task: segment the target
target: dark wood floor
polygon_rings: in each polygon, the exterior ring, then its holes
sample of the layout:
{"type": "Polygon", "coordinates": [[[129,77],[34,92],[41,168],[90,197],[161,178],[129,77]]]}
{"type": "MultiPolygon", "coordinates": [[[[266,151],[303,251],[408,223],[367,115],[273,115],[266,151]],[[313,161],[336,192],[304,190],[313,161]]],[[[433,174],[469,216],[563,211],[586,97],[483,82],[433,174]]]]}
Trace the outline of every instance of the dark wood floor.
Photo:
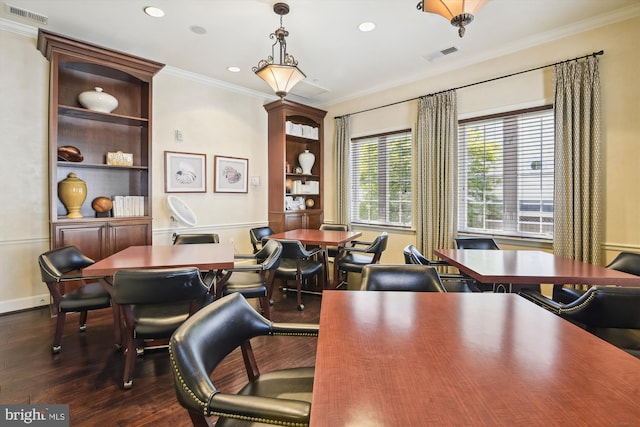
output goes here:
{"type": "MultiPolygon", "coordinates": [[[[190,421],[186,411],[176,402],[166,349],[146,352],[137,362],[134,373],[133,388],[126,391],[122,389],[124,353],[114,351],[111,310],[90,311],[86,333],[78,333],[78,314],[68,315],[60,354],[53,356],[50,351],[56,319],[50,317],[48,308],[28,311],[0,316],[0,404],[70,404],[71,426],[190,426],[190,421]]],[[[263,372],[287,366],[310,366],[315,364],[317,338],[297,337],[259,337],[251,342],[259,365],[263,372]]],[[[278,295],[272,313],[273,321],[319,322],[320,296],[304,295],[305,311],[296,311],[295,293],[284,296],[278,295]]],[[[237,350],[228,357],[212,376],[215,384],[224,391],[236,391],[246,380],[240,354],[237,350]]]]}

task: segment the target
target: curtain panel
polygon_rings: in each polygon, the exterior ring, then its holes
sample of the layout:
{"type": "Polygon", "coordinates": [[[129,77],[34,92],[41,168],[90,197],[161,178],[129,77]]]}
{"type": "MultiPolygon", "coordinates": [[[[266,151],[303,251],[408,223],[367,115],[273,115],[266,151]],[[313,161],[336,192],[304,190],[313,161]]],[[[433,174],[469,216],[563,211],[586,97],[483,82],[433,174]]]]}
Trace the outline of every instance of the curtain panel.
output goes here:
{"type": "Polygon", "coordinates": [[[336,180],[335,184],[336,194],[336,222],[339,224],[350,224],[349,205],[349,189],[350,179],[349,172],[350,116],[337,117],[335,124],[335,154],[336,180]]]}
{"type": "Polygon", "coordinates": [[[453,247],[453,242],[456,232],[457,204],[457,139],[457,96],[454,90],[419,98],[416,137],[414,138],[416,195],[415,200],[415,210],[417,246],[427,257],[432,258],[434,249],[453,247]]]}
{"type": "Polygon", "coordinates": [[[598,66],[598,57],[594,55],[582,61],[572,61],[555,65],[554,70],[554,105],[556,130],[555,155],[554,238],[553,248],[555,254],[589,263],[600,264],[602,256],[601,250],[602,230],[601,145],[600,118],[601,120],[600,95],[600,82],[598,66]]]}

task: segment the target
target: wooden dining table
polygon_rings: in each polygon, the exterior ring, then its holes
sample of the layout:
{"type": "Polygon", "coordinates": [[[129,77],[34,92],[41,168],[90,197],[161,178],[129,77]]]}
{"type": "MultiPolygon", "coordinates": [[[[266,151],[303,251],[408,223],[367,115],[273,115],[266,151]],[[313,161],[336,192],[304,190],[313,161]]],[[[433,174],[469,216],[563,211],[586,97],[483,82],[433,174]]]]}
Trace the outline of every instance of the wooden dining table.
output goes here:
{"type": "MultiPolygon", "coordinates": [[[[102,276],[106,279],[100,281],[108,292],[112,294],[113,290],[111,277],[120,270],[169,268],[196,267],[203,271],[234,268],[234,245],[226,243],[217,243],[216,244],[162,245],[132,246],[102,259],[82,270],[83,276],[88,277],[102,276]]],[[[112,301],[114,317],[114,330],[116,346],[120,346],[122,342],[120,311],[119,306],[112,301]]]]}
{"type": "Polygon", "coordinates": [[[331,290],[324,293],[321,309],[310,423],[311,427],[384,426],[558,426],[562,425],[599,426],[631,426],[640,424],[640,360],[515,294],[345,291],[331,290]]]}
{"type": "Polygon", "coordinates": [[[360,237],[363,233],[354,231],[327,230],[311,229],[296,229],[270,235],[266,238],[277,239],[297,240],[306,245],[312,245],[319,246],[322,250],[322,258],[325,277],[325,282],[328,288],[330,283],[328,268],[328,260],[326,248],[329,246],[334,246],[338,247],[343,246],[347,243],[360,237]]]}
{"type": "Polygon", "coordinates": [[[524,284],[551,284],[555,285],[574,284],[601,285],[640,286],[640,277],[601,266],[562,257],[542,251],[530,250],[474,250],[435,249],[434,254],[444,261],[481,283],[499,285],[524,284]]]}

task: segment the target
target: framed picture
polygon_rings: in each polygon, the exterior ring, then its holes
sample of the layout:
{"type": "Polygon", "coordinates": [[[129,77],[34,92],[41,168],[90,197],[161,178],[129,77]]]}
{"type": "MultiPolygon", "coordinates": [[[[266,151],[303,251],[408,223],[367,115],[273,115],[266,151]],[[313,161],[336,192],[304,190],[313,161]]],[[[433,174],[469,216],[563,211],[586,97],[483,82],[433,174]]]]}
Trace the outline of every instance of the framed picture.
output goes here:
{"type": "Polygon", "coordinates": [[[248,159],[231,157],[218,156],[214,156],[214,192],[225,193],[248,193],[248,159]]]}
{"type": "Polygon", "coordinates": [[[165,151],[165,193],[190,192],[206,192],[206,155],[204,154],[175,152],[165,151]]]}

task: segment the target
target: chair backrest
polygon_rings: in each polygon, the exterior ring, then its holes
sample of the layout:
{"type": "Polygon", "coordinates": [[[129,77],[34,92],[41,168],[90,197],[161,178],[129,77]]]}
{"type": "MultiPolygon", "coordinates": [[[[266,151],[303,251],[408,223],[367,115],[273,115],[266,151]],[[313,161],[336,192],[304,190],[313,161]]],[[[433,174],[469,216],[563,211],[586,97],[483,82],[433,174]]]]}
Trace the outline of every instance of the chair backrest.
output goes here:
{"type": "Polygon", "coordinates": [[[38,262],[40,267],[41,275],[43,282],[47,283],[60,281],[66,273],[79,270],[95,263],[92,259],[84,255],[74,246],[68,246],[51,250],[42,254],[38,258],[38,262]]]}
{"type": "Polygon", "coordinates": [[[476,249],[495,250],[499,250],[499,247],[493,238],[456,238],[455,241],[458,249],[476,249]]]}
{"type": "Polygon", "coordinates": [[[623,272],[634,275],[640,276],[640,254],[633,253],[627,252],[621,252],[611,263],[607,265],[607,269],[608,268],[623,272]]]}
{"type": "Polygon", "coordinates": [[[324,223],[320,225],[319,229],[322,230],[345,231],[349,231],[349,228],[347,224],[330,224],[324,223]]]}
{"type": "Polygon", "coordinates": [[[640,329],[640,287],[593,286],[578,299],[560,308],[558,313],[561,317],[586,325],[587,329],[600,328],[640,329]]]}
{"type": "Polygon", "coordinates": [[[118,304],[153,304],[172,303],[182,301],[197,300],[205,297],[209,289],[201,280],[199,269],[195,267],[183,268],[152,269],[138,270],[121,270],[116,272],[113,279],[113,300],[118,304]]]}
{"type": "Polygon", "coordinates": [[[291,259],[303,259],[309,257],[311,254],[305,248],[299,240],[281,239],[276,240],[282,245],[282,258],[291,259]]]}
{"type": "Polygon", "coordinates": [[[257,336],[268,335],[271,330],[271,322],[262,316],[238,293],[233,293],[215,301],[192,316],[181,325],[171,337],[169,348],[175,388],[178,400],[182,406],[190,411],[210,416],[209,407],[218,392],[211,379],[210,375],[218,364],[230,353],[246,341],[257,336]]]}
{"type": "Polygon", "coordinates": [[[411,244],[406,246],[403,250],[403,254],[405,262],[405,264],[431,265],[431,262],[427,258],[422,255],[414,245],[411,244]]]}
{"type": "Polygon", "coordinates": [[[173,243],[174,245],[183,244],[192,244],[215,243],[220,243],[219,236],[217,233],[203,233],[201,234],[179,234],[175,236],[173,243]]]}
{"type": "Polygon", "coordinates": [[[370,263],[374,264],[379,262],[382,254],[386,250],[388,239],[388,232],[383,232],[366,248],[366,252],[375,254],[374,255],[370,263]]]}
{"type": "Polygon", "coordinates": [[[283,251],[283,247],[281,243],[277,240],[270,239],[266,241],[263,247],[254,255],[258,263],[262,264],[264,270],[269,270],[277,268],[279,266],[283,251]]]}
{"type": "Polygon", "coordinates": [[[265,227],[259,227],[250,229],[250,237],[251,243],[253,247],[254,253],[258,252],[259,249],[262,245],[262,239],[267,236],[274,234],[273,230],[267,226],[265,227]]]}
{"type": "Polygon", "coordinates": [[[422,265],[392,264],[371,264],[363,267],[362,274],[362,282],[361,289],[369,291],[403,291],[426,292],[446,292],[438,274],[434,267],[422,265]]]}

